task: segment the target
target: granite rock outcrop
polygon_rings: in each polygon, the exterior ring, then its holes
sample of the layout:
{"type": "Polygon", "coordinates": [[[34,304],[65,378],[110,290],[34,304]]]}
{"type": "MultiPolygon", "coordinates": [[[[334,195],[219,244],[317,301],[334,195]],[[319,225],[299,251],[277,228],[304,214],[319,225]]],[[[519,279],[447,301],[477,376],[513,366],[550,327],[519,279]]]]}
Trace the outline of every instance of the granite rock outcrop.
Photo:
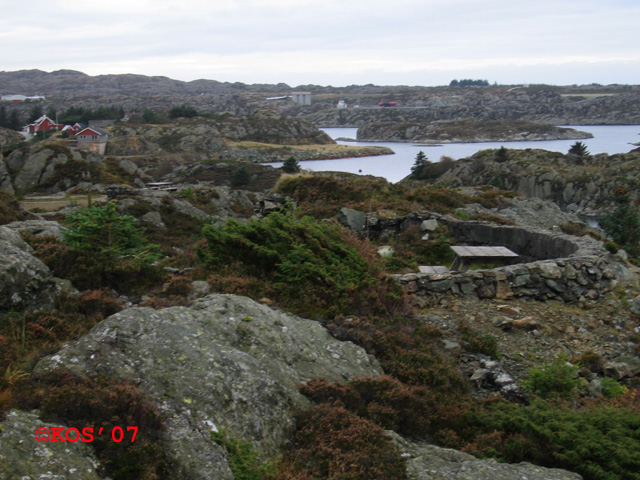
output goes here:
{"type": "Polygon", "coordinates": [[[357,134],[357,141],[390,142],[458,143],[532,141],[592,138],[592,134],[573,129],[522,121],[470,120],[459,120],[457,121],[420,122],[387,122],[369,123],[359,128],[357,134]]]}
{"type": "Polygon", "coordinates": [[[333,381],[344,381],[357,377],[381,374],[379,363],[354,344],[335,340],[319,323],[293,316],[257,303],[245,297],[214,294],[197,300],[191,307],[173,307],[157,311],[150,308],[131,308],[109,317],[80,340],[37,364],[36,373],[65,369],[87,377],[101,376],[134,383],[154,400],[167,419],[162,444],[174,468],[176,478],[195,479],[232,479],[223,451],[211,438],[211,432],[223,430],[231,437],[251,441],[263,457],[274,456],[293,426],[293,413],[310,405],[298,390],[302,382],[314,377],[323,377],[333,381]]]}
{"type": "Polygon", "coordinates": [[[42,309],[52,305],[56,289],[54,278],[46,265],[32,255],[32,249],[22,238],[18,232],[5,226],[0,226],[0,313],[6,313],[12,311],[21,311],[27,309],[42,309]]]}

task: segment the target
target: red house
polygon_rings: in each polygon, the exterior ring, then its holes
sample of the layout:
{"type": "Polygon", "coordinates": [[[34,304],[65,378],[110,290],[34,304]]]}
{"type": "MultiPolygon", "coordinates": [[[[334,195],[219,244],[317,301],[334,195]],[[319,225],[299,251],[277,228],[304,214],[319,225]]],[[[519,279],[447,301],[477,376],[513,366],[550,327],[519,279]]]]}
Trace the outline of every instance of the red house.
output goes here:
{"type": "Polygon", "coordinates": [[[68,134],[72,136],[77,134],[78,133],[82,130],[86,128],[86,125],[78,123],[73,124],[75,125],[65,125],[62,129],[63,132],[67,132],[68,134]]]}
{"type": "Polygon", "coordinates": [[[78,149],[83,149],[102,154],[104,154],[108,140],[108,132],[98,127],[86,127],[75,135],[77,142],[78,149]]]}
{"type": "Polygon", "coordinates": [[[29,133],[36,133],[42,131],[57,130],[61,130],[63,126],[62,124],[57,124],[45,115],[39,118],[33,123],[27,126],[29,133]]]}

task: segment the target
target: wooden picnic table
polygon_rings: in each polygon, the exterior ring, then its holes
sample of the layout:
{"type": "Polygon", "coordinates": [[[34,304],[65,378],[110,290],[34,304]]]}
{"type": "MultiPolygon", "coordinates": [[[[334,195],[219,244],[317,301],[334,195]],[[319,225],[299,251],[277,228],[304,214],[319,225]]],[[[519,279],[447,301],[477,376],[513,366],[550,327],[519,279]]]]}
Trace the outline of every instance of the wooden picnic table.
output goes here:
{"type": "Polygon", "coordinates": [[[450,270],[466,271],[472,263],[494,263],[505,264],[510,263],[519,257],[516,253],[503,246],[452,246],[455,258],[450,270]]]}

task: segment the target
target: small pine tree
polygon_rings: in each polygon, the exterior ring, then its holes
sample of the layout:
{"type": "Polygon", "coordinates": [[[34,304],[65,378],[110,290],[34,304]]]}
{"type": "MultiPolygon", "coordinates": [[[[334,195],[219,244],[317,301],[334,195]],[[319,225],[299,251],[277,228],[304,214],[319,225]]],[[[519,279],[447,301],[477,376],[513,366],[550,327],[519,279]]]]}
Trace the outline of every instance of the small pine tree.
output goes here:
{"type": "Polygon", "coordinates": [[[17,131],[21,129],[21,123],[22,123],[19,115],[16,109],[12,110],[9,116],[9,124],[8,128],[12,129],[17,131]]]}
{"type": "Polygon", "coordinates": [[[590,154],[585,144],[579,141],[578,141],[572,145],[567,153],[572,154],[581,157],[590,155],[590,154]]]}
{"type": "Polygon", "coordinates": [[[617,189],[614,191],[616,204],[616,208],[611,212],[598,217],[598,223],[605,233],[621,246],[631,255],[636,258],[640,257],[640,208],[632,202],[627,191],[623,189],[617,189]]]}
{"type": "Polygon", "coordinates": [[[418,179],[422,178],[422,172],[425,166],[430,163],[427,157],[423,151],[419,151],[415,158],[415,162],[411,169],[410,177],[414,179],[418,179]]]}
{"type": "Polygon", "coordinates": [[[251,175],[245,166],[241,166],[234,171],[231,176],[231,185],[234,187],[239,187],[245,185],[249,183],[251,179],[251,175]]]}
{"type": "Polygon", "coordinates": [[[508,148],[507,150],[504,146],[500,146],[502,147],[497,151],[495,158],[495,161],[499,163],[503,163],[507,161],[508,159],[508,148]]]}
{"type": "Polygon", "coordinates": [[[69,279],[77,285],[81,285],[87,288],[109,287],[124,291],[161,279],[163,273],[160,266],[153,265],[161,256],[158,252],[158,246],[147,243],[143,229],[132,216],[118,214],[115,202],[108,202],[103,205],[97,205],[75,211],[67,215],[66,220],[67,225],[63,232],[63,241],[72,251],[73,262],[69,279]]]}
{"type": "Polygon", "coordinates": [[[301,168],[299,164],[294,157],[289,157],[283,164],[281,168],[283,172],[288,173],[295,173],[299,172],[301,168]]]}

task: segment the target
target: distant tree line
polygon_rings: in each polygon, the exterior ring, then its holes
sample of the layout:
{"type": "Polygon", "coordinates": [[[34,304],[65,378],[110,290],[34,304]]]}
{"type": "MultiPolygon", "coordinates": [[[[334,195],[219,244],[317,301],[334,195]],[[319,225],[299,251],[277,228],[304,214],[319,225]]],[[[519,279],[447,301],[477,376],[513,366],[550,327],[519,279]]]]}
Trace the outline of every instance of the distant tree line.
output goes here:
{"type": "Polygon", "coordinates": [[[12,109],[9,113],[5,106],[0,106],[0,127],[15,130],[20,130],[22,126],[22,121],[16,109],[12,109]]]}
{"type": "Polygon", "coordinates": [[[211,113],[206,113],[198,112],[194,107],[184,104],[172,108],[168,111],[164,111],[160,113],[150,109],[146,109],[142,114],[136,114],[131,116],[128,122],[136,124],[138,123],[159,124],[163,124],[179,118],[189,118],[200,117],[218,120],[225,117],[227,114],[211,113]]]}
{"type": "MultiPolygon", "coordinates": [[[[100,107],[96,109],[93,109],[81,107],[71,107],[59,115],[58,122],[64,124],[87,123],[91,120],[120,120],[126,115],[123,107],[108,106],[110,107],[100,107]]],[[[55,121],[56,110],[51,109],[46,114],[55,121]],[[51,112],[53,116],[49,115],[51,112]]]]}
{"type": "Polygon", "coordinates": [[[470,79],[465,79],[459,80],[455,79],[451,81],[449,86],[454,87],[480,86],[489,86],[489,82],[487,80],[483,80],[477,79],[478,80],[470,79]]]}

